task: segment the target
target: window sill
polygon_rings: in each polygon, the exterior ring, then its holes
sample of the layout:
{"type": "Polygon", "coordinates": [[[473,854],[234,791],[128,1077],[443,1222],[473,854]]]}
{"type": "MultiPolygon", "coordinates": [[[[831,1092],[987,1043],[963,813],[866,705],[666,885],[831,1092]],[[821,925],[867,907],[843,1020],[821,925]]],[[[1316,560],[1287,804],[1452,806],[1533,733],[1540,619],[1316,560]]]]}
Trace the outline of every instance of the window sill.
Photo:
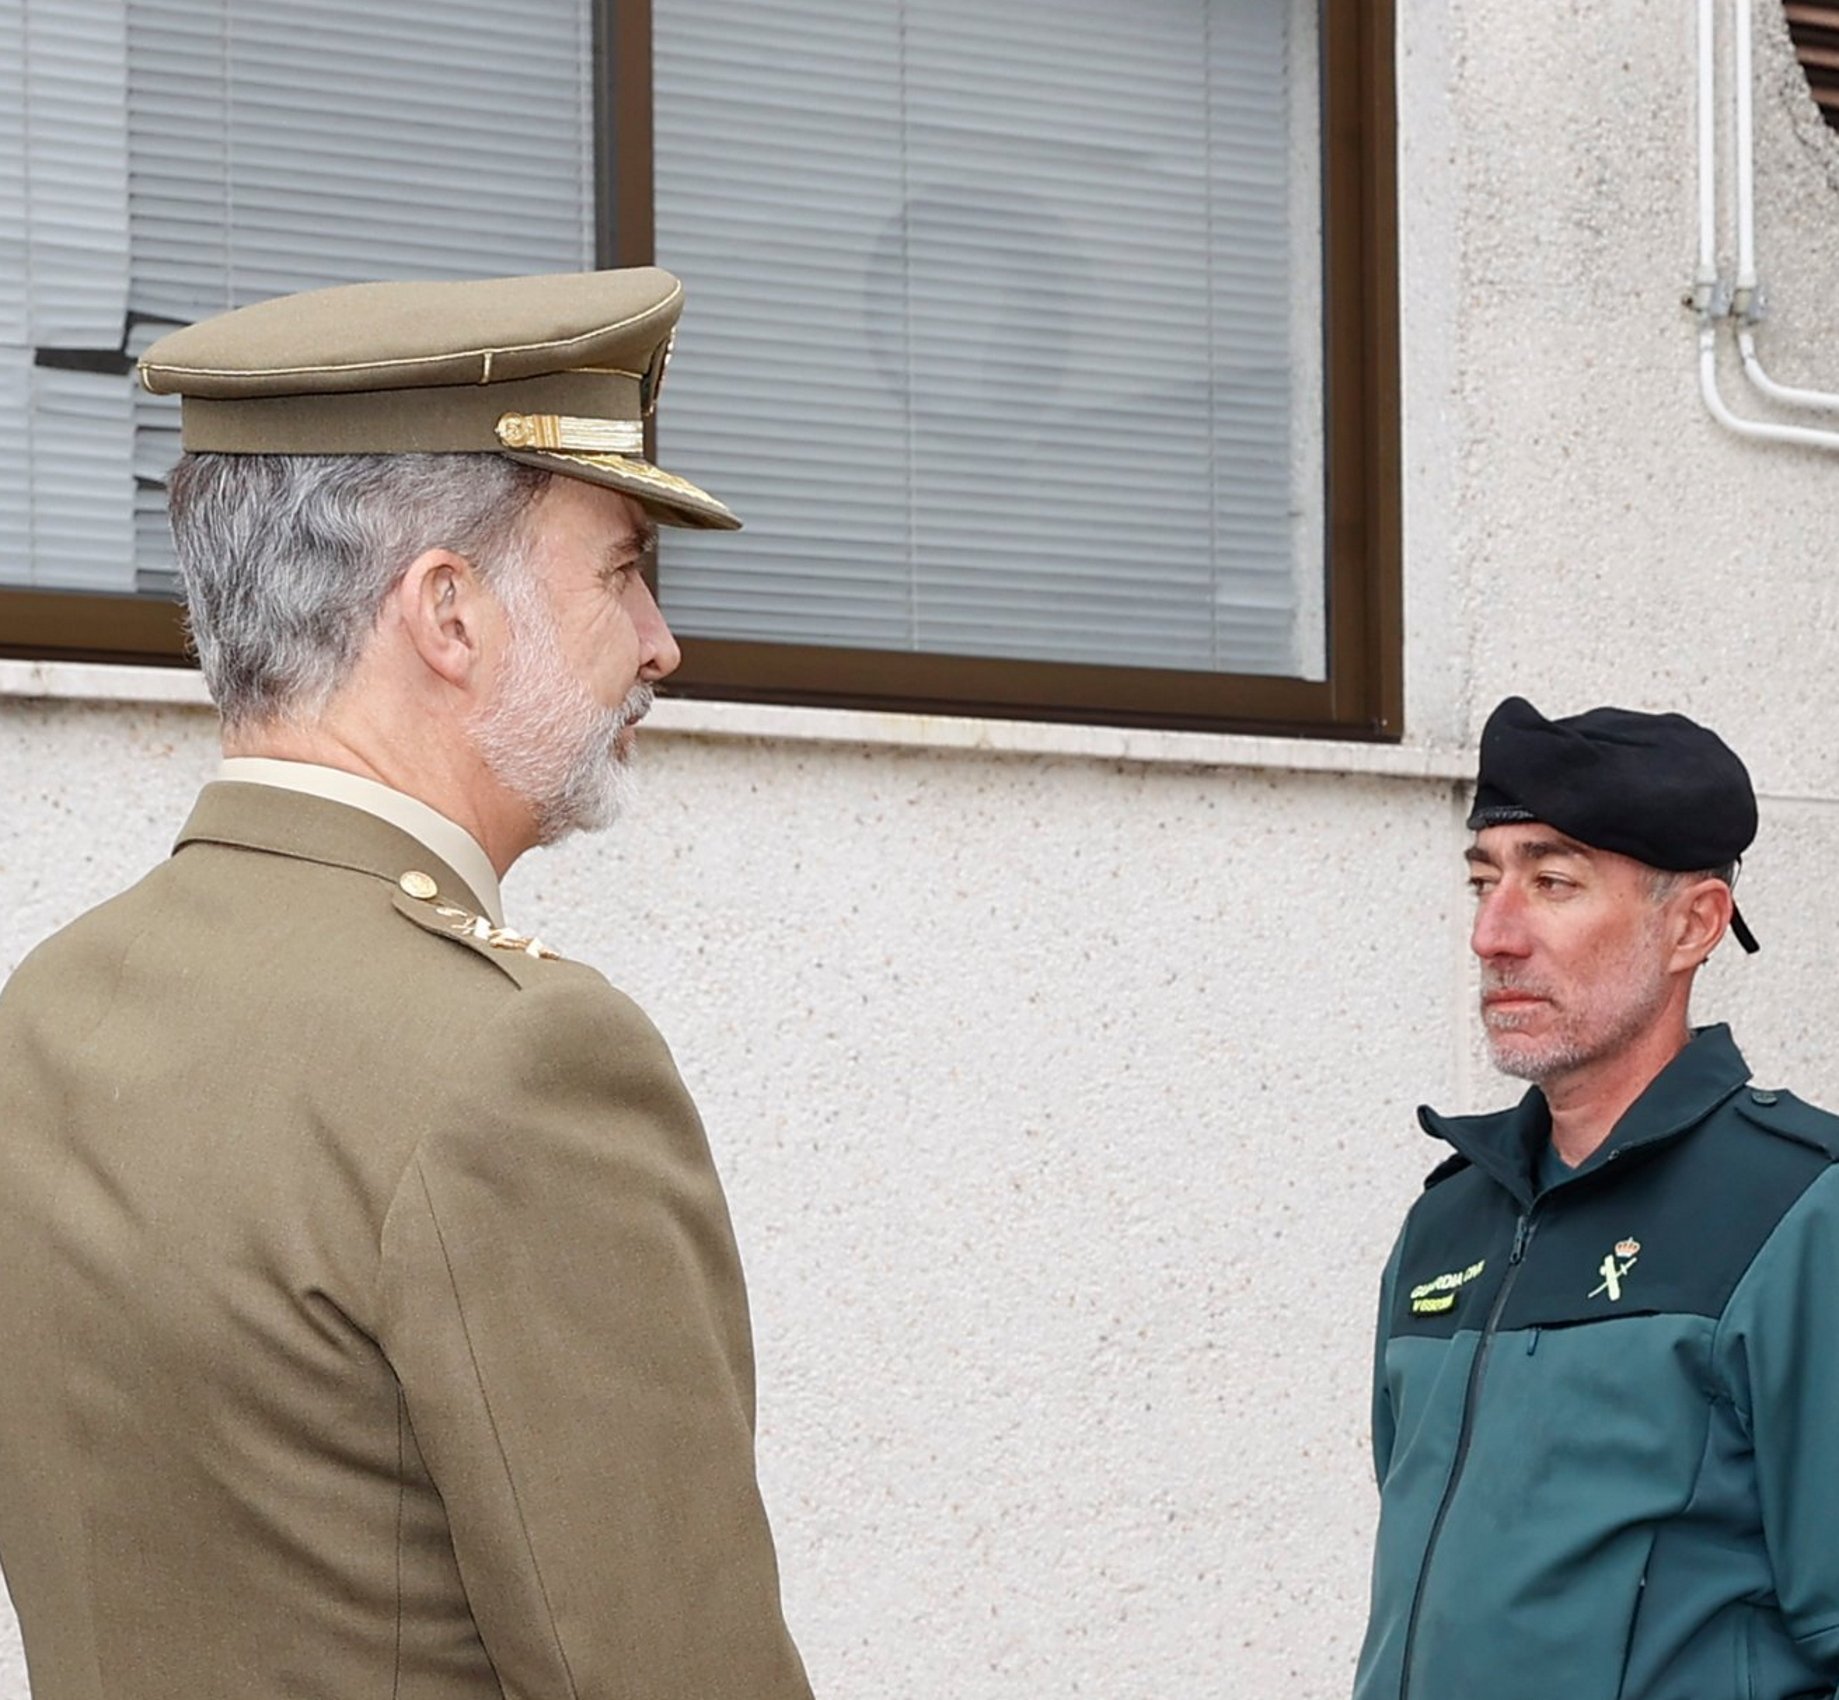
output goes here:
{"type": "MultiPolygon", "coordinates": [[[[646,723],[653,733],[720,740],[823,744],[1099,761],[1138,765],[1315,772],[1454,782],[1473,776],[1475,754],[1459,748],[1378,744],[800,707],[671,698],[659,702],[646,723]]],[[[162,704],[209,708],[201,678],[191,670],[94,664],[0,660],[0,698],[127,704],[162,704]]]]}

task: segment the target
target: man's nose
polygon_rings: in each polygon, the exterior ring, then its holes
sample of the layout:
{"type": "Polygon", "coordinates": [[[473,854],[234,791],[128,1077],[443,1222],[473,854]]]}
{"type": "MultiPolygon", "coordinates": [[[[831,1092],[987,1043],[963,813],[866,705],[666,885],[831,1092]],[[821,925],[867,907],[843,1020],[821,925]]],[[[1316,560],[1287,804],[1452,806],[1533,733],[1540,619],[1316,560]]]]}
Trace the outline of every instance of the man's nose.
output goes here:
{"type": "Polygon", "coordinates": [[[665,678],[677,669],[681,661],[680,649],[649,587],[646,583],[637,623],[641,646],[640,678],[649,683],[665,678]]]}
{"type": "Polygon", "coordinates": [[[1525,929],[1523,906],[1517,895],[1503,885],[1498,885],[1479,899],[1471,932],[1471,948],[1476,956],[1484,960],[1499,957],[1525,957],[1530,948],[1525,929]]]}

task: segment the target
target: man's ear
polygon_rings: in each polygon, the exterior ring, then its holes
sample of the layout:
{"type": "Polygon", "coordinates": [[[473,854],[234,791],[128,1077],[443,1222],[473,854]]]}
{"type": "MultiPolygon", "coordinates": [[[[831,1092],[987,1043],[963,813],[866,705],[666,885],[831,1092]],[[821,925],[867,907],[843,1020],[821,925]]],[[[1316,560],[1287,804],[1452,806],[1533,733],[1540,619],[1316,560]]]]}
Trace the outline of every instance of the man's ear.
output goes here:
{"type": "Polygon", "coordinates": [[[424,551],[410,563],[392,596],[392,606],[407,638],[427,668],[445,683],[464,691],[476,688],[484,661],[484,641],[494,603],[471,562],[453,551],[439,548],[424,551]]]}
{"type": "Polygon", "coordinates": [[[1695,883],[1676,898],[1676,930],[1672,964],[1678,968],[1696,968],[1710,955],[1729,927],[1734,901],[1730,886],[1718,879],[1705,879],[1695,883]]]}

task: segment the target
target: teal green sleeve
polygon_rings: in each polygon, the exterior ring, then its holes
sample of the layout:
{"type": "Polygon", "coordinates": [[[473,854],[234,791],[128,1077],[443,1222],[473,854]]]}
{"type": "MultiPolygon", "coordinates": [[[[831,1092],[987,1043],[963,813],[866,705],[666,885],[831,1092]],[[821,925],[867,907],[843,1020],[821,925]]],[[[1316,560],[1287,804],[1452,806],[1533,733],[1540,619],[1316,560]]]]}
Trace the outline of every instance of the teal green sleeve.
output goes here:
{"type": "Polygon", "coordinates": [[[1402,1236],[1389,1257],[1381,1281],[1372,1372],[1372,1405],[1371,1434],[1376,1480],[1382,1486],[1388,1472],[1396,1431],[1396,1419],[1392,1406],[1386,1369],[1386,1349],[1393,1311],[1402,1236]]]}
{"type": "Polygon", "coordinates": [[[1829,1168],[1810,1186],[1773,1232],[1732,1296],[1714,1338],[1714,1365],[1752,1442],[1764,1533],[1780,1605],[1790,1634],[1814,1664],[1839,1670],[1839,1381],[1839,1168],[1829,1168]]]}

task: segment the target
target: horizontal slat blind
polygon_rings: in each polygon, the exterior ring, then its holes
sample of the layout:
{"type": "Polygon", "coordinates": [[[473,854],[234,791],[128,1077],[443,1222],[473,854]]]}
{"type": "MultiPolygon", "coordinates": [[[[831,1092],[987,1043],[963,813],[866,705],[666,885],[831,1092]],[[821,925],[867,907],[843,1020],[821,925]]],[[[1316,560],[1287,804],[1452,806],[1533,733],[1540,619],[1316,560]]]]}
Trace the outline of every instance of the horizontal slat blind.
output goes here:
{"type": "Polygon", "coordinates": [[[1320,531],[1297,548],[1297,512],[1316,507],[1294,439],[1318,433],[1319,391],[1296,421],[1293,321],[1295,217],[1313,221],[1313,166],[1293,170],[1291,0],[1166,0],[1127,9],[1095,0],[804,0],[762,9],[742,0],[656,0],[657,253],[689,281],[689,308],[661,428],[661,458],[731,500],[749,524],[741,541],[671,536],[660,569],[667,613],[687,633],[913,651],[1320,676],[1320,531]]]}
{"type": "Polygon", "coordinates": [[[0,585],[29,583],[32,566],[28,399],[32,341],[28,305],[31,277],[28,223],[25,20],[23,0],[0,0],[0,585]]]}
{"type": "MultiPolygon", "coordinates": [[[[577,270],[592,264],[594,191],[591,16],[586,0],[525,0],[515,8],[472,0],[233,0],[129,0],[133,302],[140,345],[166,326],[295,290],[383,278],[451,278],[577,270]]],[[[176,403],[144,395],[137,398],[134,526],[141,587],[171,588],[173,567],[158,482],[178,454],[176,403]]]]}
{"type": "Polygon", "coordinates": [[[131,461],[133,442],[133,394],[121,375],[37,366],[31,372],[30,400],[34,551],[39,563],[37,585],[120,594],[133,590],[133,485],[125,471],[131,461]]]}
{"type": "Polygon", "coordinates": [[[118,375],[34,365],[29,351],[0,346],[0,585],[123,593],[133,588],[133,488],[124,474],[133,440],[131,395],[118,375]]]}
{"type": "Polygon", "coordinates": [[[29,453],[29,383],[31,368],[29,351],[0,339],[0,587],[29,585],[33,556],[31,545],[32,512],[29,453]]]}
{"type": "Polygon", "coordinates": [[[126,304],[128,268],[124,226],[127,197],[126,132],[121,95],[125,66],[125,32],[119,12],[90,0],[26,0],[24,21],[30,320],[33,344],[50,349],[119,349],[126,304]]]}
{"type": "MultiPolygon", "coordinates": [[[[181,455],[180,406],[176,397],[152,394],[135,382],[131,389],[133,416],[132,463],[134,554],[137,589],[144,593],[177,596],[180,590],[165,504],[165,478],[181,455]]],[[[137,359],[167,326],[161,322],[141,319],[130,330],[128,352],[137,359]]]]}
{"type": "Polygon", "coordinates": [[[133,588],[132,537],[125,480],[127,392],[119,371],[71,370],[52,363],[77,352],[106,360],[121,348],[127,293],[125,124],[121,96],[125,71],[125,35],[121,17],[84,0],[0,0],[0,409],[0,584],[123,592],[133,588]]]}
{"type": "Polygon", "coordinates": [[[133,165],[133,303],[137,313],[177,322],[298,289],[385,277],[444,278],[577,269],[591,262],[593,191],[590,18],[584,0],[523,0],[514,7],[474,0],[215,0],[128,0],[133,165]]]}
{"type": "Polygon", "coordinates": [[[30,347],[27,305],[30,275],[27,162],[25,18],[23,0],[0,0],[0,361],[6,350],[20,351],[30,347]]]}
{"type": "Polygon", "coordinates": [[[30,429],[0,428],[0,580],[49,588],[170,591],[173,581],[160,484],[178,452],[176,403],[140,393],[121,366],[168,327],[283,292],[382,277],[461,277],[580,269],[593,263],[592,26],[588,0],[524,0],[515,7],[470,0],[158,0],[0,0],[0,404],[23,396],[30,429]],[[113,370],[70,370],[60,350],[113,370]]]}

